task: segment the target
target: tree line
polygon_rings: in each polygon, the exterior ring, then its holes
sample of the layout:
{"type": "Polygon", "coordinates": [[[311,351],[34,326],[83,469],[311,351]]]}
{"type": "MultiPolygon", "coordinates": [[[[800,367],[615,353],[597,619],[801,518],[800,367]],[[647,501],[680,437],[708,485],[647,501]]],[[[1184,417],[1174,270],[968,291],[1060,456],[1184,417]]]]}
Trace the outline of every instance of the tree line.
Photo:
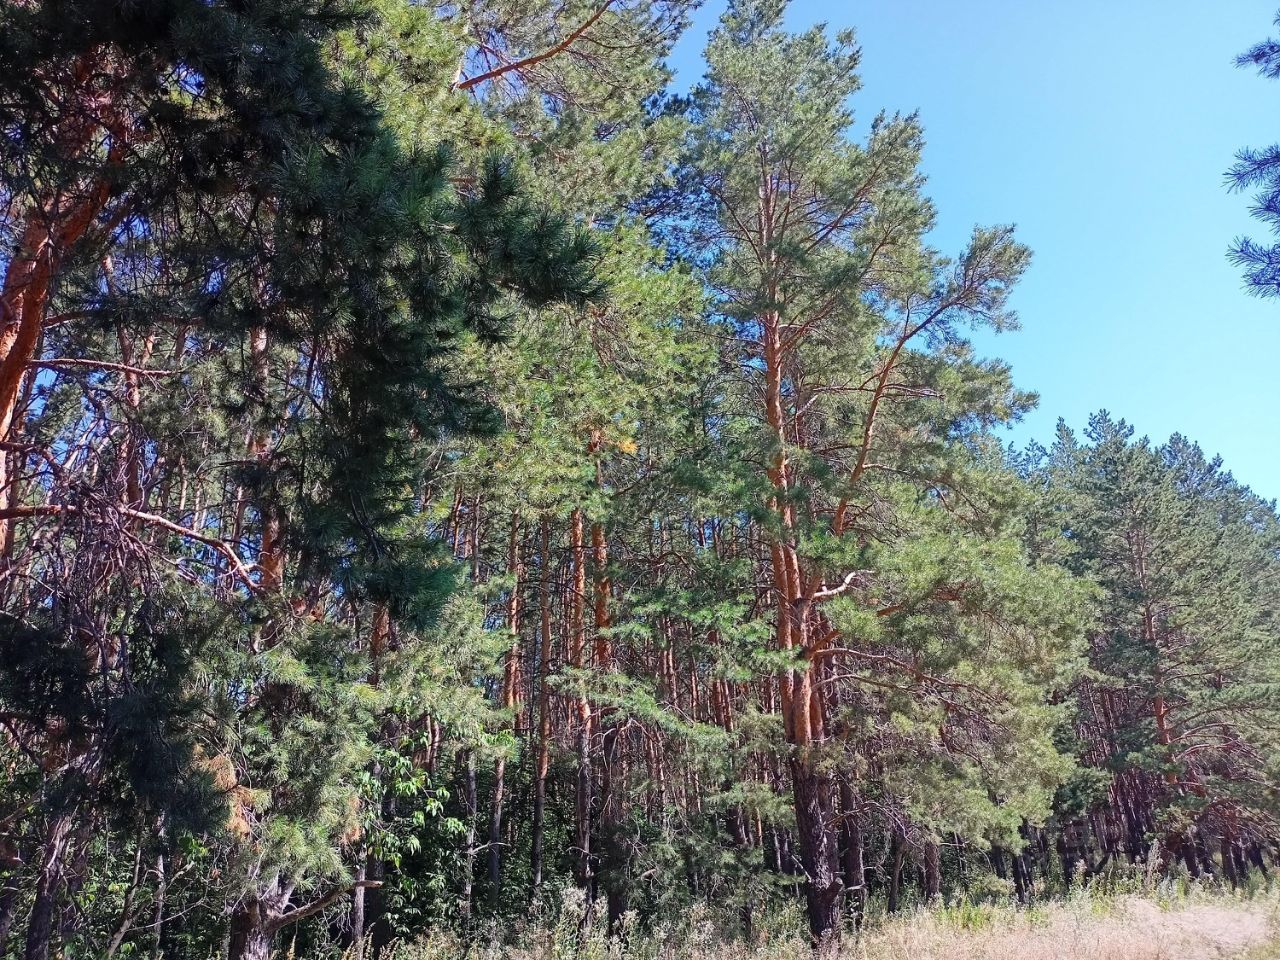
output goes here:
{"type": "MultiPolygon", "coordinates": [[[[287,934],[299,955],[364,955],[429,928],[511,920],[573,886],[608,923],[659,918],[709,903],[727,935],[747,936],[777,904],[801,903],[816,943],[832,943],[869,911],[990,890],[1028,902],[1129,864],[1240,883],[1280,855],[1280,527],[1275,509],[1181,435],[1157,446],[1105,412],[1046,447],[1004,448],[995,431],[1035,405],[1004,363],[976,351],[970,332],[1017,328],[1008,297],[1031,258],[1009,226],[979,227],[960,251],[934,250],[916,115],[856,116],[860,51],[851,32],[788,31],[780,0],[734,0],[706,44],[704,78],[679,95],[664,64],[694,8],[689,0],[472,0],[439,6],[392,0],[6,0],[0,7],[0,758],[0,956],[269,956],[287,934]]],[[[1230,175],[1274,226],[1275,149],[1242,152],[1230,175]]],[[[1257,293],[1275,293],[1273,248],[1243,239],[1231,249],[1257,293]]],[[[1274,77],[1280,48],[1268,41],[1240,59],[1274,77]]]]}

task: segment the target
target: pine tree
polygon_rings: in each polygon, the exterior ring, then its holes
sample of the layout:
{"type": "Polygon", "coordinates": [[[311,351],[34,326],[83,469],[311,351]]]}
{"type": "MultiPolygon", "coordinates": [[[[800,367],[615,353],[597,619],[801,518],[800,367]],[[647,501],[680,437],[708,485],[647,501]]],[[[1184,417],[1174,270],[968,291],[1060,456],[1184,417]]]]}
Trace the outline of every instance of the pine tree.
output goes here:
{"type": "MultiPolygon", "coordinates": [[[[1240,151],[1233,166],[1227,172],[1227,183],[1235,191],[1256,191],[1252,214],[1274,233],[1280,232],[1280,144],[1260,149],[1248,148],[1240,151]]],[[[1232,261],[1244,269],[1247,290],[1259,296],[1274,296],[1280,293],[1280,244],[1263,243],[1242,236],[1233,243],[1229,255],[1232,261]]],[[[1237,65],[1244,67],[1254,67],[1262,77],[1269,79],[1280,77],[1280,42],[1268,38],[1237,57],[1237,65]]]]}
{"type": "Polygon", "coordinates": [[[1074,552],[1066,562],[1100,586],[1099,622],[1090,642],[1092,674],[1081,681],[1080,738],[1085,762],[1112,776],[1104,814],[1113,824],[1098,837],[1105,851],[1118,838],[1130,859],[1147,858],[1150,849],[1183,862],[1193,875],[1213,871],[1213,845],[1222,848],[1222,867],[1234,883],[1247,850],[1274,831],[1277,798],[1274,790],[1276,682],[1280,668],[1275,640],[1276,520],[1273,507],[1254,496],[1180,435],[1159,448],[1133,437],[1132,427],[1103,413],[1091,419],[1083,444],[1063,426],[1047,461],[1051,489],[1074,552]]]}
{"type": "MultiPolygon", "coordinates": [[[[5,483],[7,644],[24,651],[41,642],[61,652],[60,674],[38,654],[7,659],[8,690],[21,699],[57,675],[48,709],[21,720],[25,750],[67,755],[69,776],[40,778],[32,802],[48,822],[44,836],[30,838],[38,866],[25,955],[37,959],[78,931],[53,929],[58,902],[79,877],[99,810],[91,798],[121,777],[116,766],[161,741],[171,759],[150,772],[173,781],[196,779],[222,792],[230,807],[223,847],[232,956],[265,957],[276,930],[317,913],[350,886],[340,850],[356,824],[359,778],[388,712],[397,709],[394,665],[378,648],[392,642],[405,657],[440,606],[449,570],[422,532],[416,490],[440,431],[463,428],[476,404],[441,370],[452,340],[468,330],[491,329],[510,300],[583,302],[595,294],[589,240],[521,194],[510,163],[494,156],[463,172],[445,147],[407,139],[340,70],[338,41],[367,25],[360,7],[340,3],[6,4],[3,51],[12,93],[5,102],[5,228],[18,250],[6,263],[1,403],[9,472],[5,483]],[[99,717],[80,738],[57,719],[89,696],[99,717]],[[187,615],[193,642],[153,669],[147,659],[168,648],[187,615]],[[116,715],[137,684],[152,716],[116,715]],[[65,663],[78,652],[99,666],[87,675],[65,663]],[[215,622],[219,641],[195,645],[215,622]],[[370,670],[391,690],[372,690],[370,670]]],[[[177,829],[183,790],[148,782],[126,765],[145,814],[177,829]]],[[[163,889],[157,892],[156,949],[162,936],[163,889]]]]}
{"type": "MultiPolygon", "coordinates": [[[[271,954],[370,956],[440,928],[467,940],[556,915],[555,893],[574,886],[556,922],[584,939],[706,915],[720,935],[754,941],[766,920],[803,902],[815,942],[828,947],[877,900],[892,911],[989,886],[1025,902],[1128,860],[1237,882],[1273,857],[1277,825],[1277,514],[1183,437],[1155,447],[1104,414],[1048,449],[1002,450],[993,432],[1036,402],[967,333],[1016,327],[1008,296],[1030,258],[1009,228],[979,229],[954,259],[932,249],[917,117],[854,118],[860,54],[851,33],[787,32],[782,0],[735,1],[710,39],[706,78],[686,97],[667,97],[665,59],[690,17],[688,0],[474,0],[440,7],[395,0],[0,1],[0,461],[0,956],[271,954]]],[[[1266,153],[1241,156],[1240,184],[1269,190],[1266,153]]],[[[1237,250],[1266,287],[1270,251],[1237,250]]],[[[1271,72],[1268,44],[1246,58],[1271,72]]]]}
{"type": "MultiPolygon", "coordinates": [[[[1036,615],[1031,597],[1042,603],[1062,587],[1062,578],[1029,567],[1000,524],[1000,480],[984,450],[983,429],[1023,410],[1031,399],[1013,390],[1004,365],[978,360],[960,334],[966,325],[1012,326],[1006,295],[1028,260],[1008,229],[979,230],[956,261],[947,261],[923,244],[934,217],[916,170],[923,137],[915,117],[877,117],[863,146],[848,140],[859,53],[848,32],[830,40],[820,28],[793,37],[781,30],[781,3],[734,3],[707,47],[708,78],[690,97],[692,132],[686,171],[690,249],[706,250],[732,369],[743,386],[732,402],[743,482],[767,552],[760,558],[770,589],[775,649],[784,661],[777,680],[811,930],[820,941],[837,935],[843,910],[839,786],[853,771],[832,752],[847,724],[861,725],[875,709],[876,689],[913,691],[937,712],[931,723],[994,716],[970,696],[968,655],[1007,642],[1015,668],[1034,684],[1043,666],[1012,652],[1024,644],[1069,643],[1070,627],[1036,615]],[[992,636],[972,618],[981,611],[1000,625],[992,636]]],[[[1011,675],[992,686],[1015,714],[1020,682],[1011,675]]],[[[1027,743],[1042,741],[1050,729],[1044,722],[1027,743]]]]}

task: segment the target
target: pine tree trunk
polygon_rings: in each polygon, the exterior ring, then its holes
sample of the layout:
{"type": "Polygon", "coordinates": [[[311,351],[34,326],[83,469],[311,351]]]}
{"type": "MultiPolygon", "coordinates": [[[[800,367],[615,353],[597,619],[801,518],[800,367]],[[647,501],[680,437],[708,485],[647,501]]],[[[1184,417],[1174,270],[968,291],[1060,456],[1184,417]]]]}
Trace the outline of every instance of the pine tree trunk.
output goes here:
{"type": "Polygon", "coordinates": [[[901,876],[905,853],[905,842],[900,830],[895,825],[892,829],[891,846],[891,869],[889,886],[887,898],[887,911],[892,914],[897,913],[900,906],[901,876]]]}
{"type": "Polygon", "coordinates": [[[51,946],[56,908],[62,881],[63,862],[72,827],[73,811],[66,811],[56,815],[47,828],[28,926],[24,960],[47,960],[51,946]]]}
{"type": "Polygon", "coordinates": [[[1220,849],[1223,873],[1228,882],[1233,890],[1239,886],[1239,878],[1236,870],[1234,857],[1232,853],[1232,843],[1226,836],[1220,839],[1220,849]]]}
{"type": "MultiPolygon", "coordinates": [[[[155,867],[156,875],[156,887],[151,928],[152,941],[151,956],[152,960],[160,960],[162,953],[162,944],[163,922],[168,890],[168,876],[166,859],[162,850],[156,857],[155,867]]],[[[165,819],[162,814],[157,820],[157,838],[164,844],[166,833],[165,819]]]]}
{"type": "Polygon", "coordinates": [[[1017,898],[1020,904],[1026,904],[1029,899],[1029,880],[1026,869],[1024,856],[1018,852],[1013,852],[1011,857],[1012,873],[1017,898]]]}
{"type": "Polygon", "coordinates": [[[1181,838],[1179,852],[1190,877],[1197,880],[1200,876],[1200,871],[1199,864],[1194,846],[1189,837],[1184,834],[1181,838]]]}
{"type": "MultiPolygon", "coordinates": [[[[607,863],[596,867],[596,883],[605,882],[608,920],[611,925],[617,924],[627,909],[625,882],[627,864],[619,851],[625,849],[617,840],[617,829],[622,819],[622,783],[618,773],[618,730],[610,715],[611,709],[601,709],[596,715],[600,753],[600,785],[601,805],[598,832],[610,854],[607,863]],[[604,868],[607,864],[608,875],[604,877],[604,868]]],[[[608,568],[608,547],[603,523],[596,521],[591,526],[594,626],[594,668],[599,673],[612,673],[615,667],[609,631],[612,625],[610,605],[611,585],[608,568]]],[[[596,479],[597,487],[603,494],[604,486],[602,464],[597,462],[596,479]]],[[[599,448],[600,441],[598,435],[592,441],[592,448],[599,448]]]]}
{"type": "MultiPolygon", "coordinates": [[[[592,810],[594,801],[591,751],[592,713],[590,701],[584,688],[579,694],[576,705],[577,716],[575,749],[577,764],[575,787],[574,852],[576,880],[585,892],[589,901],[594,898],[594,880],[592,864],[592,810]]],[[[585,668],[586,639],[584,606],[586,591],[585,529],[582,509],[577,507],[572,514],[570,530],[570,551],[572,567],[572,579],[568,600],[569,661],[577,671],[585,668]]]]}
{"type": "Polygon", "coordinates": [[[1249,862],[1261,873],[1264,879],[1269,881],[1269,874],[1261,846],[1257,842],[1248,844],[1247,854],[1249,862]]]}
{"type": "Polygon", "coordinates": [[[1059,835],[1057,839],[1057,849],[1063,874],[1064,889],[1069,892],[1072,886],[1077,862],[1079,858],[1074,844],[1068,843],[1067,834],[1071,827],[1067,826],[1059,835]]]}
{"type": "Polygon", "coordinates": [[[997,878],[1003,880],[1008,879],[1008,874],[1004,851],[1000,846],[992,844],[988,857],[997,878]]]}
{"type": "Polygon", "coordinates": [[[351,944],[349,952],[351,960],[362,960],[364,955],[365,935],[365,923],[366,889],[362,884],[368,877],[367,860],[363,857],[356,873],[357,885],[352,894],[353,899],[351,914],[351,944]]]}
{"type": "MultiPolygon", "coordinates": [[[[61,267],[71,249],[78,244],[110,199],[113,184],[105,175],[79,191],[66,189],[33,205],[6,262],[4,277],[0,290],[0,441],[12,441],[19,432],[16,422],[20,393],[43,332],[48,304],[61,267]]],[[[92,121],[72,112],[62,139],[67,154],[79,153],[90,140],[108,109],[95,111],[92,121]]],[[[0,456],[0,510],[15,504],[13,478],[8,476],[8,456],[0,456]]],[[[13,544],[13,520],[1,519],[0,524],[0,551],[7,560],[13,544]]],[[[120,164],[126,144],[119,131],[115,129],[107,159],[114,166],[120,164]]],[[[76,83],[87,83],[100,65],[91,64],[86,56],[76,65],[76,83]]]]}
{"type": "Polygon", "coordinates": [[[386,912],[383,904],[381,884],[385,877],[386,869],[384,861],[372,855],[366,860],[366,878],[378,882],[379,886],[368,888],[365,893],[362,956],[379,958],[389,945],[393,934],[388,923],[378,923],[386,912]]]}
{"type": "Polygon", "coordinates": [[[924,841],[923,859],[924,873],[924,891],[926,899],[929,903],[936,903],[941,900],[941,875],[940,848],[938,842],[930,837],[924,841]]]}
{"type": "Polygon", "coordinates": [[[1216,870],[1211,853],[1205,839],[1203,831],[1197,831],[1194,842],[1196,853],[1200,866],[1200,876],[1212,878],[1216,876],[1216,870]]]}
{"type": "Polygon", "coordinates": [[[540,891],[543,879],[543,863],[546,787],[549,768],[549,752],[551,721],[548,680],[552,647],[551,552],[550,520],[544,516],[540,526],[541,573],[539,586],[540,640],[538,672],[538,736],[535,764],[534,793],[532,818],[531,859],[532,891],[536,897],[540,891]]]}
{"type": "Polygon", "coordinates": [[[801,862],[806,875],[805,894],[811,934],[816,944],[826,944],[839,934],[843,902],[843,882],[841,874],[832,778],[828,773],[815,769],[807,757],[799,756],[792,759],[791,768],[801,862]]]}
{"type": "Polygon", "coordinates": [[[590,731],[588,723],[579,722],[578,726],[576,747],[577,767],[575,782],[575,814],[574,853],[576,880],[578,884],[586,893],[589,901],[594,898],[594,878],[592,866],[592,828],[593,781],[591,768],[590,731]]]}
{"type": "Polygon", "coordinates": [[[1035,841],[1035,849],[1039,852],[1038,860],[1042,876],[1048,878],[1051,874],[1053,858],[1046,831],[1040,828],[1032,828],[1035,841]]]}
{"type": "MultiPolygon", "coordinates": [[[[260,586],[269,593],[279,593],[284,583],[285,558],[284,551],[284,523],[280,505],[268,496],[262,496],[257,505],[261,523],[259,556],[257,565],[260,573],[260,586]]],[[[255,327],[250,332],[250,350],[254,383],[264,404],[268,402],[270,385],[270,360],[268,334],[265,328],[255,327]]],[[[248,452],[250,459],[264,465],[270,454],[271,428],[259,423],[251,433],[248,452]]],[[[274,643],[276,627],[271,626],[264,633],[268,643],[274,643]]]]}
{"type": "Polygon", "coordinates": [[[270,951],[273,938],[273,932],[259,904],[256,901],[237,910],[232,917],[228,956],[228,960],[269,960],[270,951]]]}
{"type": "Polygon", "coordinates": [[[6,956],[10,934],[17,910],[18,900],[18,892],[15,879],[11,874],[4,877],[0,891],[0,956],[6,956]]]}
{"type": "MultiPolygon", "coordinates": [[[[517,705],[520,646],[520,588],[519,516],[512,513],[508,543],[507,570],[512,581],[507,606],[507,625],[511,635],[511,645],[507,653],[503,677],[502,706],[505,711],[514,711],[517,705]]],[[[489,828],[488,865],[491,903],[496,910],[501,900],[502,872],[502,829],[505,789],[506,757],[501,755],[495,762],[494,779],[489,828]]],[[[513,714],[512,722],[515,733],[519,735],[519,718],[513,714]]]]}
{"type": "Polygon", "coordinates": [[[865,912],[867,897],[864,855],[864,840],[857,794],[847,781],[841,780],[840,790],[842,816],[844,884],[850,913],[855,926],[860,928],[865,912]]]}
{"type": "Polygon", "coordinates": [[[1248,865],[1246,860],[1242,843],[1238,840],[1231,845],[1231,853],[1234,859],[1237,876],[1242,884],[1248,880],[1248,865]]]}
{"type": "Polygon", "coordinates": [[[473,885],[477,854],[476,844],[477,826],[477,796],[475,755],[473,750],[467,750],[462,762],[463,794],[466,817],[465,856],[463,869],[460,914],[465,926],[471,920],[473,906],[473,885]]]}

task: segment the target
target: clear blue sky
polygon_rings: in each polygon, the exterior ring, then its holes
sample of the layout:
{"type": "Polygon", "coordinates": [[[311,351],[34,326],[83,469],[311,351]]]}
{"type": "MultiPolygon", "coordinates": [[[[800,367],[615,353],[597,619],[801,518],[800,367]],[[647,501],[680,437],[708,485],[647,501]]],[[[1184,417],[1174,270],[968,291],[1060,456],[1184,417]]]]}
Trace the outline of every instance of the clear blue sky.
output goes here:
{"type": "MultiPolygon", "coordinates": [[[[1234,56],[1277,30],[1272,24],[1280,0],[849,0],[833,3],[793,0],[788,25],[855,26],[863,52],[863,87],[853,104],[862,122],[880,110],[920,112],[927,138],[924,166],[940,219],[932,242],[945,252],[957,252],[974,224],[1013,223],[1035,253],[1033,266],[1013,298],[1023,330],[979,340],[983,349],[1011,361],[1019,385],[1040,392],[1040,407],[1010,433],[1012,441],[1050,440],[1058,417],[1080,429],[1091,412],[1104,407],[1158,441],[1179,431],[1223,458],[1236,477],[1267,497],[1280,497],[1280,301],[1251,298],[1224,253],[1235,235],[1266,236],[1248,216],[1249,200],[1224,188],[1223,175],[1238,148],[1280,142],[1280,84],[1234,66],[1234,56]]],[[[672,58],[680,88],[697,81],[705,36],[724,8],[724,0],[708,0],[672,58]]]]}

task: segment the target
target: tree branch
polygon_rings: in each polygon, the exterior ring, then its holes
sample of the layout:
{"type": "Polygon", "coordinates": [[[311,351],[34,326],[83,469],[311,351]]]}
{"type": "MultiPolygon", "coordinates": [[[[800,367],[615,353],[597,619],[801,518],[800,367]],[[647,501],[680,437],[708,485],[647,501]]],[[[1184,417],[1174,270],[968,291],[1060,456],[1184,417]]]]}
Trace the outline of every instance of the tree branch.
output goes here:
{"type": "Polygon", "coordinates": [[[565,51],[589,29],[613,4],[614,0],[606,0],[587,19],[558,43],[541,53],[493,68],[474,77],[461,80],[454,84],[454,89],[469,90],[483,83],[513,71],[520,71],[551,58],[565,51]]]}
{"type": "Polygon", "coordinates": [[[339,887],[317,900],[308,905],[289,911],[269,923],[270,929],[274,932],[282,927],[309,917],[321,911],[341,897],[359,888],[377,888],[383,886],[383,881],[377,880],[362,880],[354,883],[348,887],[339,887]]]}
{"type": "MultiPolygon", "coordinates": [[[[178,535],[204,544],[227,559],[231,566],[232,572],[251,589],[256,590],[260,588],[252,579],[252,566],[244,562],[230,545],[216,538],[210,537],[158,515],[125,507],[114,507],[115,511],[122,515],[150,525],[159,527],[178,535]]],[[[53,504],[54,505],[22,506],[0,509],[0,520],[17,519],[46,516],[63,516],[81,514],[82,509],[74,506],[53,504]]]]}
{"type": "Polygon", "coordinates": [[[50,369],[57,369],[83,367],[142,376],[169,376],[179,372],[172,370],[146,369],[123,364],[90,359],[68,358],[52,358],[48,359],[32,361],[30,365],[50,369]]]}

